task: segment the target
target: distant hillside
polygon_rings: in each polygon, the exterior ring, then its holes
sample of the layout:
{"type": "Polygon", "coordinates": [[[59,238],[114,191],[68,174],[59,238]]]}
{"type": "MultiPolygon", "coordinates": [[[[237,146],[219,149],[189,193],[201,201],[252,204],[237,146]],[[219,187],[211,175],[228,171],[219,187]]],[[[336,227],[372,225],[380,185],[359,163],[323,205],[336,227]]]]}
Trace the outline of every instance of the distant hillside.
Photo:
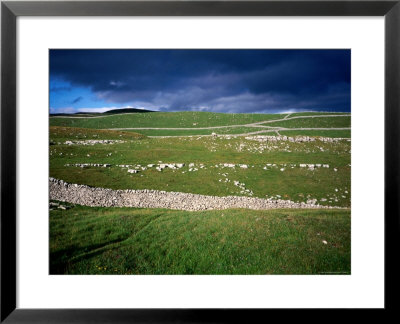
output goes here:
{"type": "Polygon", "coordinates": [[[153,111],[144,109],[132,108],[123,108],[121,109],[115,109],[104,112],[103,114],[112,114],[129,113],[138,113],[155,112],[153,111]]]}
{"type": "Polygon", "coordinates": [[[130,113],[140,113],[155,112],[153,111],[144,109],[132,108],[122,108],[120,109],[113,109],[102,113],[96,112],[78,112],[69,114],[67,113],[58,113],[50,114],[50,116],[64,116],[66,117],[71,116],[75,116],[84,115],[90,117],[90,116],[109,115],[115,114],[130,113]]]}

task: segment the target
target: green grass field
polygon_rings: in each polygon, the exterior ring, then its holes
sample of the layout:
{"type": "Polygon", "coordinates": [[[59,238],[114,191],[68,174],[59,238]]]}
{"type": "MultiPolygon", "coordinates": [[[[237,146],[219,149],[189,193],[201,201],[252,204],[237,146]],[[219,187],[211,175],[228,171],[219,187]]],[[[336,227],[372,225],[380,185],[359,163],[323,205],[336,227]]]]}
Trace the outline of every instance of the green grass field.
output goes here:
{"type": "MultiPolygon", "coordinates": [[[[259,198],[280,196],[295,201],[306,201],[310,199],[318,199],[322,205],[331,205],[345,207],[350,207],[350,143],[346,141],[335,143],[324,143],[319,141],[308,143],[298,143],[282,142],[267,144],[245,139],[241,137],[228,139],[207,137],[149,138],[134,137],[134,139],[121,144],[84,146],[80,145],[51,145],[50,150],[50,176],[73,183],[116,189],[153,189],[221,196],[234,195],[242,195],[239,188],[234,185],[234,181],[240,181],[259,198]],[[178,170],[166,169],[159,173],[153,166],[136,174],[128,174],[126,169],[116,165],[140,165],[155,164],[160,161],[167,163],[185,163],[185,167],[178,170]],[[111,164],[110,168],[89,167],[83,168],[64,165],[80,163],[104,163],[111,164]],[[312,171],[298,166],[303,163],[312,164],[328,164],[330,168],[319,168],[312,171]],[[218,165],[223,163],[247,164],[248,168],[223,168],[218,165]],[[189,163],[194,163],[199,170],[190,172],[189,163]],[[264,170],[267,164],[277,164],[264,170]]],[[[51,141],[62,144],[65,140],[65,132],[53,133],[52,128],[50,134],[51,141]]],[[[113,138],[120,138],[118,132],[114,132],[113,138]]],[[[84,130],[73,129],[82,135],[84,130]]]]}
{"type": "Polygon", "coordinates": [[[204,135],[210,135],[214,133],[218,135],[232,135],[249,133],[254,132],[261,131],[265,128],[257,127],[226,127],[228,128],[208,129],[201,129],[195,130],[197,129],[185,130],[165,130],[167,129],[159,130],[156,129],[152,130],[130,130],[133,132],[139,133],[148,136],[181,136],[204,135]]]}
{"type": "Polygon", "coordinates": [[[289,128],[334,128],[351,127],[351,116],[329,117],[330,118],[317,116],[310,118],[302,118],[292,119],[274,122],[266,124],[269,126],[289,128]]]}
{"type": "Polygon", "coordinates": [[[278,132],[282,135],[291,136],[298,136],[300,135],[317,137],[316,136],[326,137],[339,138],[351,138],[351,130],[283,130],[285,131],[280,131],[278,132]]]}
{"type": "MultiPolygon", "coordinates": [[[[267,126],[273,128],[339,128],[346,127],[350,128],[350,116],[339,116],[326,118],[322,117],[333,114],[311,113],[285,114],[229,114],[202,112],[151,112],[149,113],[111,114],[101,114],[89,116],[82,115],[78,116],[73,115],[69,116],[54,116],[50,118],[50,126],[59,126],[92,129],[119,129],[122,131],[139,133],[148,136],[177,136],[210,135],[214,133],[222,135],[251,133],[264,130],[266,134],[275,134],[266,128],[258,127],[258,125],[247,126],[256,123],[267,122],[260,126],[267,126]],[[221,127],[219,128],[204,129],[204,127],[221,127]],[[154,128],[152,129],[135,129],[137,128],[154,128]],[[289,119],[295,117],[306,117],[302,118],[289,119]],[[288,120],[281,120],[287,116],[288,120]],[[234,125],[237,127],[225,127],[234,125]],[[312,118],[307,118],[310,116],[316,116],[312,118]]],[[[294,136],[304,134],[304,130],[295,130],[290,134],[294,136]]],[[[321,130],[319,134],[324,134],[325,130],[321,130]]],[[[310,134],[317,131],[309,130],[310,134]]],[[[312,136],[325,136],[316,134],[312,136]]],[[[347,132],[345,130],[338,132],[347,132]]]]}
{"type": "Polygon", "coordinates": [[[291,112],[290,117],[299,116],[316,116],[321,115],[319,116],[334,115],[348,115],[351,113],[345,112],[301,112],[297,113],[292,113],[291,112]]]}
{"type": "MultiPolygon", "coordinates": [[[[317,136],[314,142],[296,143],[286,141],[262,142],[243,136],[195,136],[216,133],[222,135],[259,131],[264,128],[243,126],[212,129],[195,129],[201,127],[239,125],[285,118],[288,114],[276,115],[248,114],[217,114],[198,112],[164,113],[153,112],[115,115],[98,118],[50,118],[49,158],[50,162],[50,176],[67,182],[114,189],[149,189],[193,193],[218,196],[246,196],[306,202],[315,199],[319,205],[342,207],[347,209],[327,209],[309,210],[299,209],[256,211],[252,210],[235,210],[192,212],[162,209],[96,208],[73,206],[69,210],[50,210],[50,267],[52,273],[95,274],[285,274],[350,273],[351,147],[351,141],[321,142],[318,136],[350,138],[350,130],[328,130],[333,127],[350,127],[350,117],[308,118],[278,121],[265,124],[273,127],[282,126],[290,128],[328,128],[324,130],[279,130],[280,135],[295,136],[300,135],[317,136]],[[89,140],[119,140],[123,143],[86,145],[76,144],[68,145],[66,141],[85,141],[89,140]],[[196,128],[189,130],[109,130],[106,128],[131,128],[135,127],[196,128]],[[165,169],[161,172],[147,165],[160,163],[185,163],[181,169],[165,169]],[[74,164],[109,164],[109,167],[79,167],[74,164]],[[128,168],[119,165],[129,165],[140,172],[134,174],[128,173],[128,168]],[[322,166],[310,169],[299,164],[319,164],[322,166]],[[235,185],[237,180],[249,191],[235,185]],[[224,167],[224,164],[235,164],[235,167],[224,167]],[[165,138],[148,136],[179,136],[165,138]]],[[[277,135],[269,131],[266,135],[277,135]]]]}
{"type": "Polygon", "coordinates": [[[50,126],[63,126],[89,128],[99,129],[118,128],[147,127],[159,127],[172,128],[185,127],[189,128],[218,126],[241,125],[257,122],[283,118],[286,115],[270,114],[231,114],[203,112],[186,112],[164,112],[138,113],[114,115],[105,116],[97,118],[52,117],[50,119],[50,126]]]}
{"type": "Polygon", "coordinates": [[[175,211],[158,209],[100,208],[76,206],[68,210],[55,210],[50,212],[50,274],[217,274],[329,274],[333,273],[350,274],[350,210],[273,210],[263,211],[237,210],[194,212],[175,211]]]}
{"type": "Polygon", "coordinates": [[[146,136],[132,132],[120,131],[98,130],[82,128],[67,127],[57,126],[50,126],[50,140],[55,140],[64,142],[68,140],[80,140],[97,139],[126,140],[144,139],[146,136]]]}

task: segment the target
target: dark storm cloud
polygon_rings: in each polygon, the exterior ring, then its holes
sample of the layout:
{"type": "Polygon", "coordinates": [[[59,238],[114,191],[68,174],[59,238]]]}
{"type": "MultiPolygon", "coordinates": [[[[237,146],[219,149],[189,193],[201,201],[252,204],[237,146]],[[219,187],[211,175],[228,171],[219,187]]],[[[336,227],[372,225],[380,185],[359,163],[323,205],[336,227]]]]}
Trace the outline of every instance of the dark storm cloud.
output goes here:
{"type": "Polygon", "coordinates": [[[272,112],[292,109],[350,111],[350,50],[50,50],[50,72],[52,80],[62,80],[76,86],[89,88],[101,99],[112,104],[139,104],[146,108],[165,110],[208,110],[226,112],[272,112]]]}

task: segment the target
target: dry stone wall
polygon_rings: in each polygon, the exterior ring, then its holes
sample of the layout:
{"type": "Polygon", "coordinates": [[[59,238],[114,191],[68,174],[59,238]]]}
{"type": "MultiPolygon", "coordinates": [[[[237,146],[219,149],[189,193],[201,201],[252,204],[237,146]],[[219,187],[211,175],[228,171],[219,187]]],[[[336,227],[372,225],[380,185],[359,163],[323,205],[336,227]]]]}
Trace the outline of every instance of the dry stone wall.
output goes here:
{"type": "Polygon", "coordinates": [[[121,140],[81,140],[73,141],[69,140],[64,143],[64,144],[69,145],[89,145],[104,144],[102,145],[109,144],[118,144],[125,143],[125,141],[121,140]]]}
{"type": "Polygon", "coordinates": [[[206,210],[219,210],[233,208],[243,208],[260,210],[282,208],[339,208],[335,207],[317,205],[314,201],[307,203],[302,202],[298,203],[287,200],[276,200],[259,198],[236,196],[219,197],[177,192],[170,192],[154,190],[116,190],[101,188],[90,187],[85,185],[71,184],[57,179],[49,178],[50,195],[50,199],[88,206],[97,207],[127,207],[150,208],[162,208],[193,211],[206,210]]]}
{"type": "Polygon", "coordinates": [[[250,140],[254,140],[260,142],[270,142],[287,141],[295,143],[312,142],[319,141],[331,143],[337,142],[345,140],[348,141],[352,141],[348,138],[341,138],[321,137],[299,136],[292,137],[288,136],[275,136],[260,135],[256,136],[249,136],[245,137],[245,139],[250,140]]]}

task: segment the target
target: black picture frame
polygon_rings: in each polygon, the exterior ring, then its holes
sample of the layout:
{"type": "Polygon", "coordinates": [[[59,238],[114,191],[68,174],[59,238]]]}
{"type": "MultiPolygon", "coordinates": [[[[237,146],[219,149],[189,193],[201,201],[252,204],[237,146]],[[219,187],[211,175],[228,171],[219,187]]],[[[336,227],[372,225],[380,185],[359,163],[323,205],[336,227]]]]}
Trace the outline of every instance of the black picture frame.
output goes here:
{"type": "Polygon", "coordinates": [[[244,316],[251,322],[267,310],[237,310],[217,309],[213,310],[161,309],[16,309],[16,161],[16,17],[21,16],[384,16],[385,24],[385,215],[385,311],[396,310],[396,291],[399,281],[395,264],[398,253],[396,240],[399,236],[400,221],[399,168],[400,145],[399,140],[400,116],[400,0],[388,1],[320,1],[285,1],[268,0],[264,1],[68,1],[1,1],[1,243],[1,322],[9,323],[124,323],[161,322],[165,323],[234,322],[244,316]]]}

